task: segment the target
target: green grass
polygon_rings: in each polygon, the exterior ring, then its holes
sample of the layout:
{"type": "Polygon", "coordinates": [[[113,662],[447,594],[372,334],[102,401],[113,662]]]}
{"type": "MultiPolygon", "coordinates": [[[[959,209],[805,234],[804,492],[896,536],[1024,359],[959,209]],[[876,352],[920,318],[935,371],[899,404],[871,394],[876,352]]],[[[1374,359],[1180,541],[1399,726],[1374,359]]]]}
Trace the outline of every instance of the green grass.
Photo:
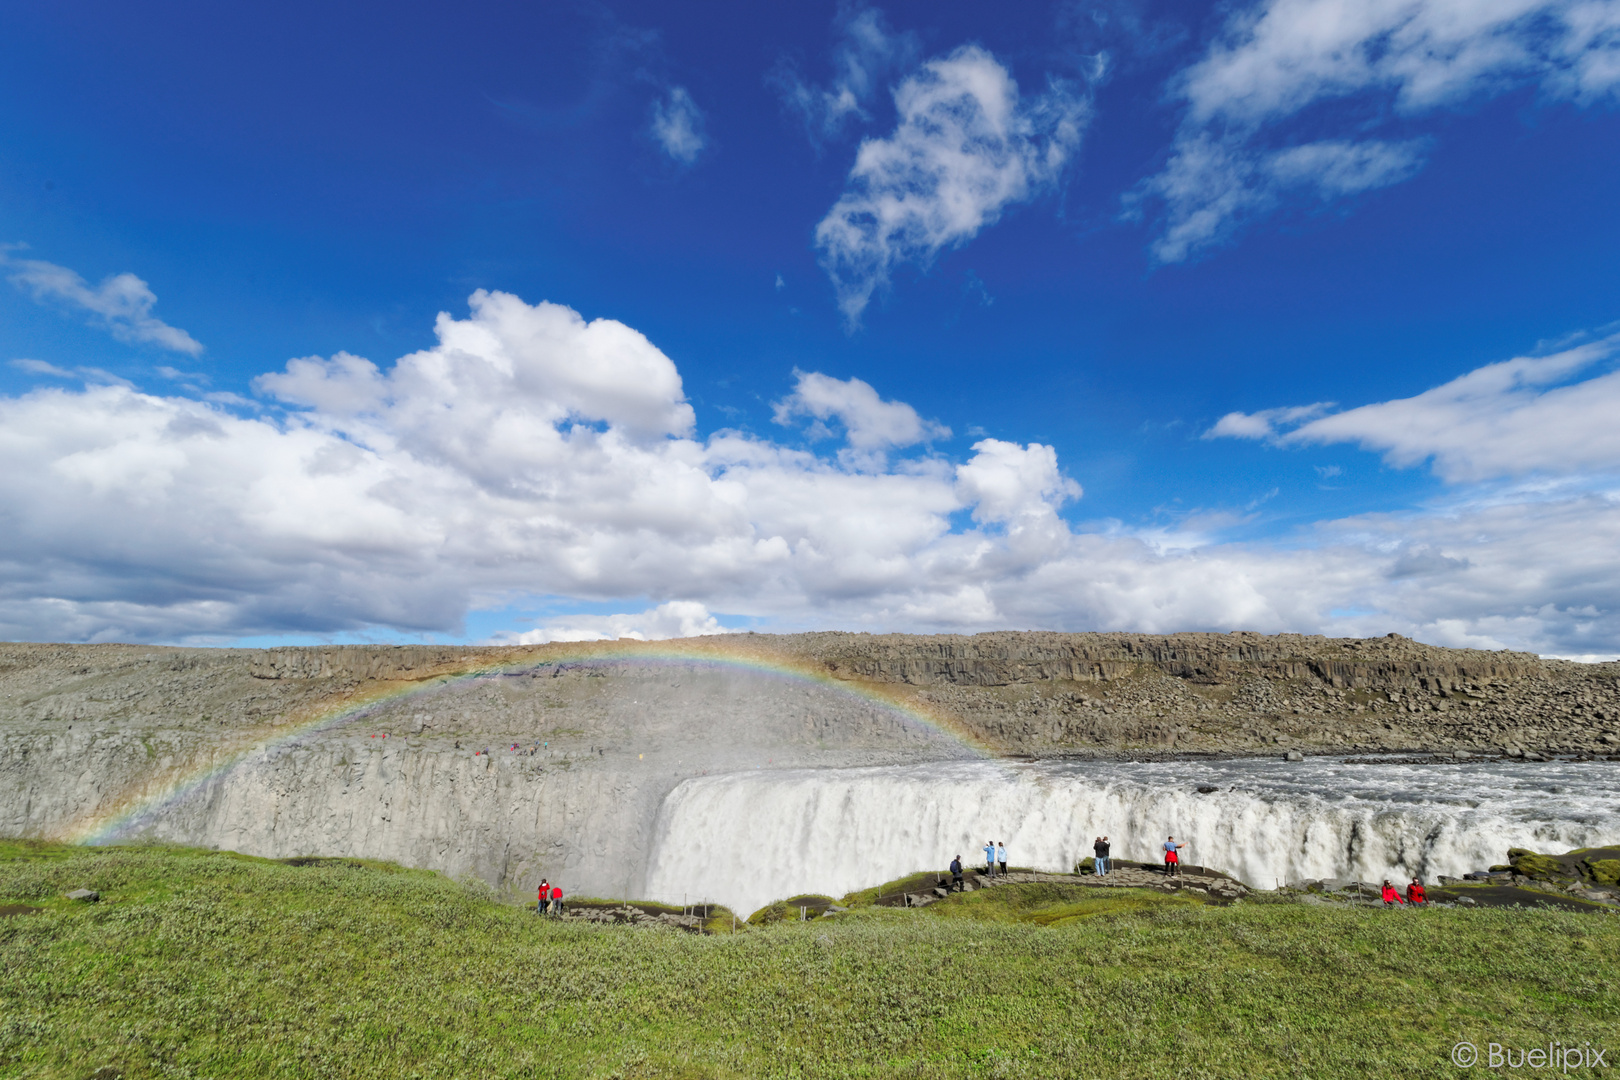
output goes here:
{"type": "Polygon", "coordinates": [[[110,1065],[129,1077],[1153,1077],[1456,1077],[1445,1056],[1457,1039],[1525,1045],[1590,1041],[1620,1059],[1620,918],[1536,911],[1382,910],[1249,902],[1224,909],[1127,889],[1096,897],[1080,886],[1005,886],[911,911],[858,907],[835,917],[710,936],[543,921],[489,894],[434,874],[344,858],[300,867],[224,853],[150,847],[87,849],[12,843],[0,845],[0,903],[34,903],[44,911],[0,920],[0,1076],[73,1078],[110,1065]],[[104,894],[101,904],[70,904],[59,895],[85,885],[104,894]]]}

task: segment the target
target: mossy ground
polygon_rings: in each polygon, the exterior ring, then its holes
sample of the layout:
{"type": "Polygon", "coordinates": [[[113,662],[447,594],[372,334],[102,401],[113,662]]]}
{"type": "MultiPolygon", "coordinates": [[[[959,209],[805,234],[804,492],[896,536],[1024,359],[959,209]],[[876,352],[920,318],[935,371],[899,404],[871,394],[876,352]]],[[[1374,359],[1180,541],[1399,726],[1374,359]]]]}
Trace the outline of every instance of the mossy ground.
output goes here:
{"type": "Polygon", "coordinates": [[[1005,886],[908,912],[864,905],[830,918],[711,936],[541,920],[488,894],[429,873],[347,859],[295,866],[224,853],[162,848],[76,848],[0,845],[0,900],[44,909],[0,920],[0,1076],[82,1078],[105,1066],[143,1077],[1279,1077],[1456,1076],[1445,1055],[1458,1039],[1530,1045],[1556,1039],[1620,1048],[1620,918],[1538,911],[1380,910],[1249,902],[1224,909],[1127,889],[1099,897],[1079,886],[1005,886]],[[102,892],[101,904],[70,904],[60,894],[83,885],[102,892]]]}

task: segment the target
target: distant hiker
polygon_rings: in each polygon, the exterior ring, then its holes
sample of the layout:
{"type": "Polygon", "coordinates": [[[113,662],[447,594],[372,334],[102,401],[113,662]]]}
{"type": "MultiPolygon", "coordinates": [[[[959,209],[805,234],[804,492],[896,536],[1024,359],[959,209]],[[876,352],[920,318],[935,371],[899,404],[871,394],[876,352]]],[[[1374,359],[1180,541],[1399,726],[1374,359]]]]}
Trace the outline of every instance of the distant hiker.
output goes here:
{"type": "Polygon", "coordinates": [[[553,886],[551,892],[551,914],[555,917],[561,917],[563,908],[563,892],[559,886],[553,886]]]}
{"type": "Polygon", "coordinates": [[[1414,878],[1406,889],[1406,902],[1416,905],[1426,903],[1426,893],[1424,887],[1419,879],[1414,878]]]}
{"type": "Polygon", "coordinates": [[[1004,875],[1007,873],[1007,859],[1005,846],[998,842],[997,847],[997,860],[999,864],[999,872],[1004,875]]]}
{"type": "Polygon", "coordinates": [[[1404,904],[1405,902],[1398,891],[1387,878],[1382,885],[1382,901],[1387,908],[1393,904],[1404,904]]]}
{"type": "Polygon", "coordinates": [[[546,879],[542,879],[538,889],[537,907],[536,911],[537,915],[545,915],[550,895],[550,888],[549,883],[546,879]]]}
{"type": "Polygon", "coordinates": [[[1106,876],[1108,869],[1108,864],[1110,849],[1110,845],[1107,837],[1099,837],[1094,843],[1094,873],[1099,876],[1106,876]]]}
{"type": "Polygon", "coordinates": [[[988,841],[984,849],[986,861],[986,874],[993,877],[995,872],[996,853],[994,841],[988,841]]]}
{"type": "Polygon", "coordinates": [[[1163,846],[1164,854],[1165,873],[1168,875],[1173,873],[1179,875],[1179,849],[1189,845],[1185,842],[1175,842],[1173,836],[1169,836],[1163,846]]]}
{"type": "Polygon", "coordinates": [[[953,859],[950,865],[950,871],[952,875],[952,891],[962,892],[964,884],[964,868],[959,853],[953,859]]]}

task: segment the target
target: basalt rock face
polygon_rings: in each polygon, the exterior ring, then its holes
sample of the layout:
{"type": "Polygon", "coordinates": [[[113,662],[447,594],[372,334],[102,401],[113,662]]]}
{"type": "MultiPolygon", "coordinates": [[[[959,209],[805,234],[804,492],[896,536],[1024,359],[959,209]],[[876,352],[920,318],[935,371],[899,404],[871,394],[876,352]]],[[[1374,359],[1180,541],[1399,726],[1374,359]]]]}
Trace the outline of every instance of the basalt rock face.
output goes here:
{"type": "Polygon", "coordinates": [[[1433,648],[1400,638],[1354,640],[1246,634],[1151,635],[1023,633],[920,637],[825,633],[789,636],[743,635],[678,643],[500,648],[342,646],[261,650],[176,649],[138,646],[0,645],[0,833],[39,836],[150,836],[281,857],[308,854],[371,856],[473,876],[520,891],[549,876],[573,895],[638,895],[663,798],[687,776],[758,769],[921,762],[964,755],[963,742],[914,717],[933,716],[946,730],[1009,754],[1037,756],[1223,752],[1460,750],[1517,753],[1620,753],[1620,665],[1579,665],[1522,654],[1433,648]]]}
{"type": "Polygon", "coordinates": [[[318,648],[261,651],[41,645],[0,645],[0,834],[91,839],[152,837],[277,857],[320,854],[374,857],[476,877],[520,892],[547,876],[573,895],[638,896],[663,796],[688,776],[748,769],[898,763],[961,755],[961,745],[928,727],[835,686],[678,656],[649,661],[632,645],[608,645],[595,656],[552,649],[318,648]]]}
{"type": "Polygon", "coordinates": [[[1322,636],[1194,633],[1171,635],[996,633],[971,636],[806,635],[783,641],[839,676],[914,687],[916,698],[960,719],[983,738],[1010,752],[1034,755],[1127,751],[1250,753],[1278,747],[1314,752],[1433,750],[1515,754],[1620,753],[1620,664],[1587,665],[1541,659],[1533,654],[1430,647],[1398,636],[1374,639],[1329,639],[1322,636]]]}

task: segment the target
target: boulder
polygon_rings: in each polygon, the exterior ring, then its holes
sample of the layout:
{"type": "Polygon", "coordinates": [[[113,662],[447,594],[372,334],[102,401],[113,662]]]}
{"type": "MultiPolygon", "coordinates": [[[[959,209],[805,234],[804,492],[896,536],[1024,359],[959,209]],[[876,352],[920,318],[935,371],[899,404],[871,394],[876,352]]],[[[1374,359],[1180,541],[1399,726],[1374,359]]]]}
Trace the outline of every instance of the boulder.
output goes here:
{"type": "Polygon", "coordinates": [[[89,902],[95,902],[100,900],[99,892],[88,889],[77,889],[66,894],[66,898],[71,900],[89,902]]]}
{"type": "Polygon", "coordinates": [[[1599,859],[1590,860],[1585,863],[1592,877],[1597,883],[1605,885],[1620,885],[1620,859],[1599,859]]]}
{"type": "Polygon", "coordinates": [[[1513,848],[1508,851],[1512,872],[1534,880],[1545,881],[1567,876],[1567,871],[1559,859],[1520,848],[1513,848]]]}
{"type": "Polygon", "coordinates": [[[1304,755],[1299,750],[1290,750],[1286,756],[1286,760],[1290,762],[1304,762],[1304,755]]]}

